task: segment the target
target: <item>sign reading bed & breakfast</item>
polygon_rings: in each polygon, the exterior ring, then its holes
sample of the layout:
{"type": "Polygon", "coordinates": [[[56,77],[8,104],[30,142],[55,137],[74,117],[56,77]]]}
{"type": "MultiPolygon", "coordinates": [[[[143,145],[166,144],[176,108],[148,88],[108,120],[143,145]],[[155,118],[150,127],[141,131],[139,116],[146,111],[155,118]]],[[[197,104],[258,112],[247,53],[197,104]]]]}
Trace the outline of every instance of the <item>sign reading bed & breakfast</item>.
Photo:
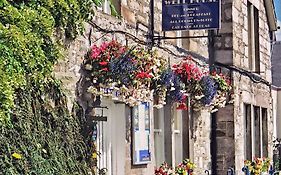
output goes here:
{"type": "Polygon", "coordinates": [[[220,29],[220,0],[162,0],[162,27],[163,31],[184,30],[193,30],[206,29],[204,30],[213,29],[220,29]]]}

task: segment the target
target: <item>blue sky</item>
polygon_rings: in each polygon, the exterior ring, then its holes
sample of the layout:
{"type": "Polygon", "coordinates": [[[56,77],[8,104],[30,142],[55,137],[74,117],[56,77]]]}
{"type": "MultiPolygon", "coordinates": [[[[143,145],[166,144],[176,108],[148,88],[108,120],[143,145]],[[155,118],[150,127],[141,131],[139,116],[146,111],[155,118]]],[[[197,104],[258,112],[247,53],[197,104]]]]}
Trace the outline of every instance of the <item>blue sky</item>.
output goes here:
{"type": "Polygon", "coordinates": [[[275,4],[276,12],[278,18],[281,19],[281,0],[274,0],[275,4]]]}
{"type": "MultiPolygon", "coordinates": [[[[275,8],[278,22],[278,25],[281,26],[281,0],[274,0],[275,4],[275,8]]],[[[279,29],[277,33],[277,40],[281,41],[281,30],[279,29]]]]}

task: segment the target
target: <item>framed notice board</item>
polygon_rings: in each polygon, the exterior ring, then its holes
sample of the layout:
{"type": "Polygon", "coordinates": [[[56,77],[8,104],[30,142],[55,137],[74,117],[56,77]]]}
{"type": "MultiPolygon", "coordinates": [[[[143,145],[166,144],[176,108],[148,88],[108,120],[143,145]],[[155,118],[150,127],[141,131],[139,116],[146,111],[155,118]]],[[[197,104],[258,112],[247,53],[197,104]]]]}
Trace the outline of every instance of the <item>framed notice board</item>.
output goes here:
{"type": "Polygon", "coordinates": [[[149,103],[141,103],[141,104],[132,108],[132,148],[133,164],[136,165],[146,164],[150,162],[151,161],[150,144],[150,124],[151,126],[150,117],[150,107],[149,103]]]}

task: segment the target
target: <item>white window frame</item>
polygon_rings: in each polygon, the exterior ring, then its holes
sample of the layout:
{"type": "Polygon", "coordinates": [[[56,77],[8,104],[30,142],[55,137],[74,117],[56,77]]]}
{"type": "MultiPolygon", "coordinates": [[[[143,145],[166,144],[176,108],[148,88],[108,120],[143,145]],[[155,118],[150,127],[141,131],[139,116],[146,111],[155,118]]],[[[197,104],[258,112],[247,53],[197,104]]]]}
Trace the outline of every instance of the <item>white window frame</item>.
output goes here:
{"type": "MultiPolygon", "coordinates": [[[[264,141],[263,136],[263,126],[264,124],[268,125],[268,122],[264,123],[263,122],[263,109],[265,109],[266,113],[266,118],[268,115],[268,108],[264,108],[262,107],[249,104],[245,104],[244,107],[244,117],[246,117],[246,105],[250,105],[251,121],[251,140],[252,144],[251,151],[252,159],[255,157],[263,157],[265,153],[265,151],[263,148],[264,141]],[[255,107],[258,108],[259,108],[259,113],[258,118],[259,116],[259,121],[260,143],[259,148],[260,146],[260,156],[257,156],[256,153],[256,147],[255,143],[256,139],[255,132],[255,107]]],[[[246,146],[247,148],[246,141],[246,123],[244,119],[244,129],[245,127],[244,133],[245,131],[244,143],[245,152],[244,154],[246,158],[246,150],[247,152],[246,146]]],[[[265,134],[268,134],[268,127],[267,125],[267,130],[265,134]]]]}
{"type": "Polygon", "coordinates": [[[259,38],[259,11],[252,3],[248,1],[247,5],[248,25],[248,66],[249,70],[254,72],[256,73],[260,73],[260,48],[259,50],[260,45],[259,38]]]}

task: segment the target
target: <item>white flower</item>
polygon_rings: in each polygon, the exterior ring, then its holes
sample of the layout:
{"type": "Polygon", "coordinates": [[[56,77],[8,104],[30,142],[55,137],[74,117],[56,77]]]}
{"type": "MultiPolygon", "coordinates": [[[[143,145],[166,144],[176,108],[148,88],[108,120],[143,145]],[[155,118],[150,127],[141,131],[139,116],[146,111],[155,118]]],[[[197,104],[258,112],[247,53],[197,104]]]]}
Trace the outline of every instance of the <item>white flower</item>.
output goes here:
{"type": "Polygon", "coordinates": [[[97,94],[98,93],[98,89],[92,86],[90,86],[87,90],[87,92],[94,94],[97,94]]]}
{"type": "Polygon", "coordinates": [[[194,99],[199,100],[204,97],[204,95],[200,95],[199,97],[198,95],[194,97],[196,98],[194,99]]]}
{"type": "Polygon", "coordinates": [[[158,109],[163,108],[163,105],[161,104],[156,104],[158,105],[154,105],[152,106],[158,109]]]}
{"type": "Polygon", "coordinates": [[[211,113],[217,112],[219,110],[216,108],[212,110],[211,109],[211,113]]]}
{"type": "Polygon", "coordinates": [[[92,70],[92,65],[88,64],[86,64],[85,67],[86,70],[92,70]]]}

